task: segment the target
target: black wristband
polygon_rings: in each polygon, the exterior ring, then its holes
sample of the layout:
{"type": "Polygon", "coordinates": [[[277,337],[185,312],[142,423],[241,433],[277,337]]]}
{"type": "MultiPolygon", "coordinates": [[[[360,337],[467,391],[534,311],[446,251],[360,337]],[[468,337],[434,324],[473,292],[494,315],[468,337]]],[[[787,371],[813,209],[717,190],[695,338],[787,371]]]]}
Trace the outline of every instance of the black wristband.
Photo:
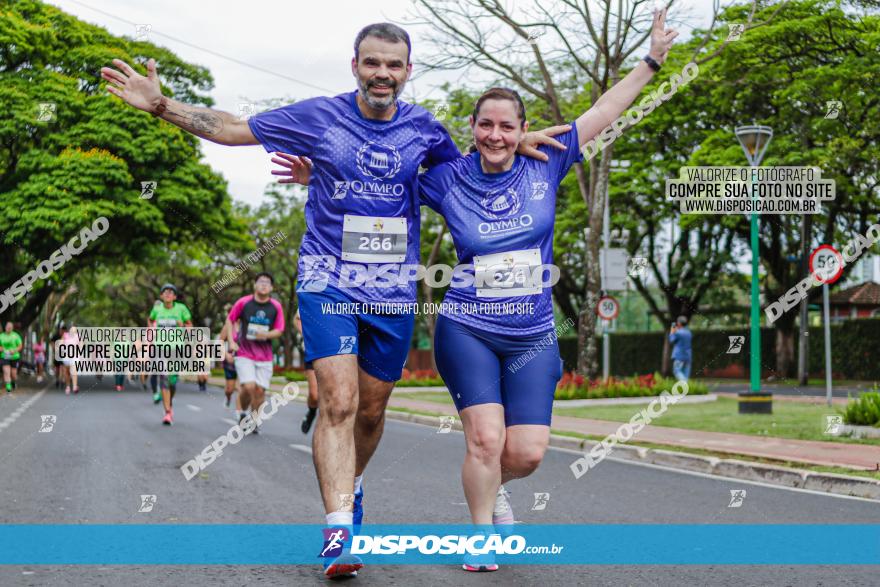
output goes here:
{"type": "Polygon", "coordinates": [[[649,66],[654,72],[659,72],[662,66],[649,55],[646,55],[643,59],[649,66]]]}

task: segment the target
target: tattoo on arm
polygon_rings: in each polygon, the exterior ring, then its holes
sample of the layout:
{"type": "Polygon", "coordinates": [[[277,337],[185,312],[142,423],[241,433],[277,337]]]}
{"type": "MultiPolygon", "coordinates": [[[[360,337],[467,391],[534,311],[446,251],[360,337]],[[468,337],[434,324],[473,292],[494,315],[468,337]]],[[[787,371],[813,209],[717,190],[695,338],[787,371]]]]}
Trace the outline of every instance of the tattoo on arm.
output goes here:
{"type": "Polygon", "coordinates": [[[218,115],[206,109],[190,109],[182,108],[179,113],[173,109],[168,109],[166,116],[182,128],[208,137],[213,137],[220,133],[223,128],[222,118],[218,115]]]}

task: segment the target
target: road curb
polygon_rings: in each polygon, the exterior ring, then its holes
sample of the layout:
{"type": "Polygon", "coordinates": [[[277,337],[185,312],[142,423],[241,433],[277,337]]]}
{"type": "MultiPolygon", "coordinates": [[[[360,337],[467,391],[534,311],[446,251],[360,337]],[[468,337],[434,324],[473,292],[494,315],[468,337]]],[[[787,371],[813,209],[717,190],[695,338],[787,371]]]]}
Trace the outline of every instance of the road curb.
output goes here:
{"type": "MultiPolygon", "coordinates": [[[[654,395],[650,396],[627,397],[611,398],[583,399],[561,400],[554,400],[553,404],[553,408],[566,409],[589,406],[624,405],[646,405],[658,399],[660,395],[654,395]]],[[[675,402],[679,404],[686,403],[707,403],[719,400],[716,393],[681,396],[675,402]]]]}
{"type": "Polygon", "coordinates": [[[880,429],[872,426],[853,425],[841,424],[836,435],[839,436],[849,435],[855,438],[880,438],[880,429]]]}
{"type": "MultiPolygon", "coordinates": [[[[831,473],[822,473],[768,464],[706,456],[660,449],[653,449],[619,444],[614,446],[608,458],[653,464],[677,469],[783,486],[876,500],[880,501],[880,480],[849,476],[831,473]]],[[[592,440],[556,434],[551,434],[549,446],[588,453],[592,447],[601,443],[592,440]]],[[[387,418],[440,428],[441,417],[401,412],[390,409],[385,412],[387,418]]],[[[455,418],[452,429],[462,430],[460,419],[455,418]]]]}

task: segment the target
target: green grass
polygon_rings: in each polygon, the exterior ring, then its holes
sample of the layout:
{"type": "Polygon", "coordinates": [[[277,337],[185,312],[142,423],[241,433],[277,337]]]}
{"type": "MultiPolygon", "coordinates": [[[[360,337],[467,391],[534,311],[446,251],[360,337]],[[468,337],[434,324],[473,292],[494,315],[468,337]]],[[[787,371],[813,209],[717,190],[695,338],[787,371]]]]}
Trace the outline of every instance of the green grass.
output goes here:
{"type": "Polygon", "coordinates": [[[428,379],[402,379],[396,382],[395,387],[444,387],[445,384],[441,378],[430,378],[428,379]]]}
{"type": "MultiPolygon", "coordinates": [[[[772,415],[747,415],[738,413],[737,399],[720,397],[716,401],[694,404],[680,404],[672,406],[661,416],[651,421],[652,425],[716,432],[725,432],[770,437],[880,445],[880,439],[854,439],[823,434],[826,423],[825,416],[839,413],[822,405],[793,402],[774,402],[772,415]]],[[[553,414],[619,422],[627,421],[646,405],[610,405],[555,409],[553,414]]],[[[427,392],[417,393],[395,392],[392,397],[451,405],[453,401],[447,392],[427,392]]]]}
{"type": "Polygon", "coordinates": [[[288,381],[296,381],[298,382],[307,381],[307,376],[301,372],[295,371],[285,371],[277,374],[274,376],[280,376],[284,378],[288,381]]]}
{"type": "Polygon", "coordinates": [[[438,417],[445,416],[446,414],[406,408],[389,406],[387,409],[393,411],[425,416],[438,417]]]}
{"type": "Polygon", "coordinates": [[[426,401],[443,404],[454,404],[448,392],[444,391],[440,392],[395,392],[392,395],[393,398],[397,398],[426,401]]]}
{"type": "MultiPolygon", "coordinates": [[[[661,416],[651,421],[652,425],[716,432],[735,433],[768,437],[880,445],[880,439],[852,439],[824,434],[825,416],[839,413],[822,405],[781,401],[773,403],[773,414],[768,415],[754,414],[739,414],[737,399],[720,397],[717,401],[695,404],[681,404],[672,406],[661,416]]],[[[641,407],[630,405],[615,406],[593,406],[555,410],[554,414],[620,422],[628,421],[641,407]]]]}

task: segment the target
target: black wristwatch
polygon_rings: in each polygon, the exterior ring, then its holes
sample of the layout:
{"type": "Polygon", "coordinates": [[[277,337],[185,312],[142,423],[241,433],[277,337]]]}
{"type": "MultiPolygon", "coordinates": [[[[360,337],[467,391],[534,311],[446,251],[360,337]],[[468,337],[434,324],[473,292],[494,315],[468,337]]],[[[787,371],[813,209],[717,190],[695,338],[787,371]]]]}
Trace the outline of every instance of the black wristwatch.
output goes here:
{"type": "Polygon", "coordinates": [[[654,72],[659,72],[661,68],[661,65],[649,55],[646,55],[643,59],[649,66],[654,72]]]}

